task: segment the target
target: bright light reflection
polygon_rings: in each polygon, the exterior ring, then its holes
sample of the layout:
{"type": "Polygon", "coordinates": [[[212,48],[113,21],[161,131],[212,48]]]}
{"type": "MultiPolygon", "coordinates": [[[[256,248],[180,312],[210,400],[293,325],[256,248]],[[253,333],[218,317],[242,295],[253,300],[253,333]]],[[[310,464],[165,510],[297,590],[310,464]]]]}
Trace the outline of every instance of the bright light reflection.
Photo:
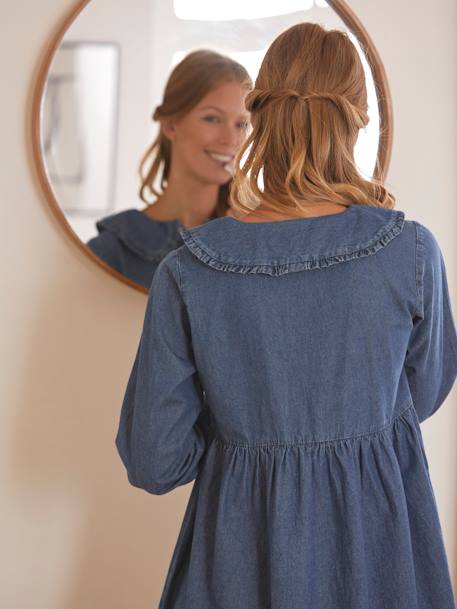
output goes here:
{"type": "Polygon", "coordinates": [[[194,0],[190,2],[187,0],[173,0],[174,12],[177,18],[184,20],[217,21],[236,20],[246,20],[277,16],[311,9],[314,5],[320,8],[325,8],[329,5],[323,0],[283,0],[279,2],[276,0],[251,0],[247,3],[246,0],[230,0],[230,2],[215,2],[211,0],[194,0]]]}

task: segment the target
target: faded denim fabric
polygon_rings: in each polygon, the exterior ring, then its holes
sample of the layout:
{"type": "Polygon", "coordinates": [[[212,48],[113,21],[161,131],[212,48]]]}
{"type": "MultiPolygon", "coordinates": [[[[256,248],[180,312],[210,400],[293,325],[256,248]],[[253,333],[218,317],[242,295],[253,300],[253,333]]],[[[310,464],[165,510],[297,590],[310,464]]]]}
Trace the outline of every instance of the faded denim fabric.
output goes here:
{"type": "Polygon", "coordinates": [[[97,256],[112,268],[133,281],[149,289],[155,272],[160,261],[170,252],[183,244],[179,230],[183,228],[179,221],[158,221],[136,209],[129,209],[106,217],[96,222],[99,235],[90,239],[86,244],[97,256]]]}
{"type": "Polygon", "coordinates": [[[452,388],[457,374],[457,339],[442,253],[432,232],[418,221],[406,220],[403,211],[353,204],[344,212],[329,216],[247,224],[228,216],[182,232],[184,244],[163,259],[154,275],[145,313],[143,330],[122,406],[116,445],[131,484],[157,496],[194,481],[158,609],[456,609],[442,531],[419,424],[437,411],[452,388]]]}

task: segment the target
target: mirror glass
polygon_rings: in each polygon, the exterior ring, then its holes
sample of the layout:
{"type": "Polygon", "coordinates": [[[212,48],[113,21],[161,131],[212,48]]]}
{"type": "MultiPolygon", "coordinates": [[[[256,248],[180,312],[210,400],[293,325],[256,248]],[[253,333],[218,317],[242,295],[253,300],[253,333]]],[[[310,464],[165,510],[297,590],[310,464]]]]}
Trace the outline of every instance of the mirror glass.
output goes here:
{"type": "Polygon", "coordinates": [[[366,73],[370,122],[360,134],[355,151],[356,161],[362,175],[373,176],[378,150],[380,126],[378,102],[372,73],[355,37],[335,11],[323,0],[260,0],[219,3],[206,0],[137,0],[133,3],[93,0],[84,6],[67,30],[50,64],[40,108],[40,147],[47,178],[60,209],[74,232],[85,245],[103,232],[112,231],[130,256],[137,257],[139,268],[111,261],[112,249],[105,256],[87,247],[114,270],[147,290],[158,262],[172,249],[182,244],[178,231],[179,223],[167,222],[158,223],[142,212],[148,207],[139,197],[140,178],[138,173],[140,160],[157,135],[158,123],[151,120],[152,112],[161,101],[165,84],[172,69],[190,51],[206,48],[224,54],[242,64],[254,81],[267,47],[279,33],[297,22],[310,21],[347,31],[359,51],[366,73]]]}

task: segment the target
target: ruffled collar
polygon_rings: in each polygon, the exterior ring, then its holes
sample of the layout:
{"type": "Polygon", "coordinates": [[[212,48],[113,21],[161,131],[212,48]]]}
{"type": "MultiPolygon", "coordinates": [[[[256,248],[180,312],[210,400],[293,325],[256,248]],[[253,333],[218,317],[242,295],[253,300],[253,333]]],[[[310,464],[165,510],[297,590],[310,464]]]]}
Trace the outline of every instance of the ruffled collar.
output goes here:
{"type": "Polygon", "coordinates": [[[138,256],[148,261],[158,261],[169,251],[183,245],[179,230],[184,228],[178,220],[166,221],[160,221],[153,219],[137,209],[129,209],[108,216],[96,222],[96,227],[100,233],[105,230],[113,232],[125,246],[138,256]]]}
{"type": "Polygon", "coordinates": [[[390,243],[403,230],[405,215],[403,211],[376,207],[357,203],[349,206],[347,210],[332,215],[267,222],[249,223],[240,221],[230,216],[215,219],[191,229],[179,228],[185,246],[200,260],[216,270],[240,273],[261,273],[269,275],[282,275],[290,272],[327,267],[334,264],[373,254],[390,243]]]}

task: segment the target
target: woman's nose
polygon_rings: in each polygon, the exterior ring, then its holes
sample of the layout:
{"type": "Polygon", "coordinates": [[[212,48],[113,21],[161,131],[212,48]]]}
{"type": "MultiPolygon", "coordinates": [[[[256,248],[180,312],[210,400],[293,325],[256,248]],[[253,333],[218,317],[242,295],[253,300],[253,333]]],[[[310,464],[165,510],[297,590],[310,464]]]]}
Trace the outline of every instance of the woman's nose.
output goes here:
{"type": "Polygon", "coordinates": [[[222,131],[220,137],[220,141],[225,145],[231,147],[235,147],[239,146],[242,140],[242,135],[239,129],[235,126],[225,126],[222,131]]]}

